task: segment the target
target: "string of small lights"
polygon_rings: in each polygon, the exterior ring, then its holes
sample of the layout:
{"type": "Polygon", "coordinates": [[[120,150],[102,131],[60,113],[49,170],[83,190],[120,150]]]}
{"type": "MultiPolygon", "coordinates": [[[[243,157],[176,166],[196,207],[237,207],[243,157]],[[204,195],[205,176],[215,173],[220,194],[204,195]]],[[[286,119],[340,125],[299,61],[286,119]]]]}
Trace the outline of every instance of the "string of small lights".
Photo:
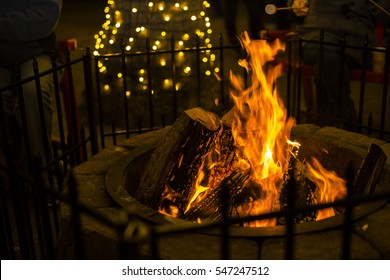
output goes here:
{"type": "MultiPolygon", "coordinates": [[[[197,36],[200,46],[211,48],[212,44],[210,37],[212,32],[210,19],[207,15],[207,10],[210,6],[209,1],[199,0],[186,1],[174,0],[153,1],[133,0],[108,0],[104,10],[105,20],[100,31],[94,37],[96,41],[94,55],[97,56],[109,53],[118,53],[122,45],[127,52],[145,52],[147,37],[149,41],[151,51],[170,50],[172,47],[171,43],[173,37],[175,43],[174,48],[184,52],[178,52],[175,59],[177,67],[178,78],[175,89],[179,91],[184,82],[180,80],[180,77],[190,76],[193,70],[194,60],[184,50],[195,46],[197,36]]],[[[119,59],[116,66],[113,62],[99,61],[99,71],[107,78],[103,87],[104,91],[109,91],[115,80],[123,79],[119,59]]],[[[210,50],[201,51],[202,73],[209,77],[215,72],[219,72],[219,68],[214,66],[216,57],[210,50]]],[[[137,63],[133,61],[132,72],[137,71],[137,82],[140,89],[147,90],[147,73],[142,63],[137,63]]],[[[156,73],[164,76],[164,70],[169,71],[168,62],[170,58],[170,54],[163,55],[159,54],[152,63],[157,66],[156,73]]],[[[167,76],[161,80],[161,86],[154,81],[154,87],[166,89],[172,86],[172,80],[167,76]]],[[[130,91],[126,94],[130,96],[130,91]]]]}

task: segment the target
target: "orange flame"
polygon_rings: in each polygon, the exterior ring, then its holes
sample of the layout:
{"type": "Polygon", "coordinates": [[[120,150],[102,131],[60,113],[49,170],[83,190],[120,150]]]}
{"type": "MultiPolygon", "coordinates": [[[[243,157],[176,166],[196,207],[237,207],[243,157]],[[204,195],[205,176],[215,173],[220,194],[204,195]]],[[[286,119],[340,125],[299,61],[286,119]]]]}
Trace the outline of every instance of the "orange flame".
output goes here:
{"type": "MultiPolygon", "coordinates": [[[[273,60],[276,54],[284,49],[284,45],[277,39],[272,45],[264,40],[251,41],[246,32],[241,42],[248,55],[248,59],[239,61],[240,65],[244,67],[250,75],[250,86],[246,88],[242,78],[231,74],[232,89],[231,96],[235,105],[235,111],[232,129],[238,157],[248,162],[251,168],[251,179],[262,187],[261,201],[254,201],[248,214],[253,215],[270,212],[276,206],[274,201],[279,198],[281,181],[284,173],[288,166],[289,158],[289,136],[295,120],[288,117],[283,102],[278,95],[275,85],[276,79],[281,74],[281,67],[266,65],[269,61],[273,60]],[[264,72],[265,68],[269,71],[264,72]]],[[[263,221],[259,224],[270,225],[263,221]]],[[[276,221],[270,221],[272,225],[276,221]]]]}
{"type": "MultiPolygon", "coordinates": [[[[307,163],[309,176],[308,176],[311,181],[315,183],[317,187],[318,197],[318,203],[331,203],[338,199],[342,199],[346,197],[347,192],[346,185],[346,181],[338,176],[334,171],[329,171],[325,169],[317,159],[312,158],[312,164],[307,163]]],[[[317,221],[336,215],[335,214],[333,207],[329,208],[318,210],[317,221]]]]}

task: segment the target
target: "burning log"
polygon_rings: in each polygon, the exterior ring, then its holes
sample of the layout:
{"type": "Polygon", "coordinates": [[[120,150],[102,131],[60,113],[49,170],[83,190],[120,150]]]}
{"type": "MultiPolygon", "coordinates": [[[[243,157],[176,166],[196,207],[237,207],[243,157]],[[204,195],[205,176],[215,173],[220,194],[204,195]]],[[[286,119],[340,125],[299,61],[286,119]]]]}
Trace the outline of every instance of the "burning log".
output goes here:
{"type": "Polygon", "coordinates": [[[229,176],[222,180],[218,186],[212,189],[210,193],[203,199],[187,212],[182,217],[189,220],[195,220],[199,218],[203,219],[205,218],[209,221],[215,222],[216,221],[221,221],[223,213],[222,208],[223,203],[222,200],[225,199],[229,209],[228,214],[229,217],[236,216],[234,213],[234,210],[240,202],[240,200],[244,199],[246,200],[251,198],[245,191],[245,187],[248,183],[249,179],[249,174],[245,174],[236,172],[232,172],[229,176]],[[242,195],[243,192],[247,194],[242,195]],[[225,189],[228,192],[224,192],[225,189]]]}
{"type": "Polygon", "coordinates": [[[135,197],[145,204],[153,208],[158,208],[164,190],[170,189],[171,196],[178,208],[183,208],[186,198],[192,187],[192,183],[197,177],[204,158],[210,147],[214,143],[220,127],[220,123],[217,116],[200,108],[194,108],[184,112],[177,120],[170,131],[153,153],[147,166],[135,197]]]}
{"type": "Polygon", "coordinates": [[[140,186],[136,194],[136,198],[148,206],[174,216],[178,216],[190,220],[195,220],[206,217],[214,221],[221,219],[221,194],[224,188],[228,189],[229,205],[231,209],[229,216],[238,216],[234,209],[252,197],[248,194],[254,182],[250,183],[248,172],[237,169],[237,159],[235,153],[234,141],[230,127],[230,122],[225,119],[221,120],[215,115],[200,108],[194,108],[184,112],[174,124],[169,134],[154,151],[141,180],[140,186]]]}

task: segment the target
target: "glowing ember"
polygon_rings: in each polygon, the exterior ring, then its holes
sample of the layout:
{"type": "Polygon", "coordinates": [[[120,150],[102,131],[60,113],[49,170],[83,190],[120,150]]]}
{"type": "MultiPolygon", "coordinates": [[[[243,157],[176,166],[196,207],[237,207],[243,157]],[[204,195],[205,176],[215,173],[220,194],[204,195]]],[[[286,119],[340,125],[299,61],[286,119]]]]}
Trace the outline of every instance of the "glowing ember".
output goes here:
{"type": "MultiPolygon", "coordinates": [[[[295,123],[295,119],[287,117],[287,112],[275,86],[276,80],[281,73],[281,66],[274,66],[268,62],[273,61],[276,54],[284,50],[284,45],[277,39],[271,44],[264,40],[250,40],[246,32],[240,42],[247,53],[247,58],[239,61],[240,65],[245,68],[249,75],[249,86],[245,85],[244,79],[231,73],[230,77],[232,86],[231,97],[235,106],[225,117],[214,143],[205,155],[192,188],[188,194],[177,194],[166,184],[163,196],[163,202],[159,211],[177,217],[187,216],[199,221],[199,217],[193,217],[194,210],[221,187],[229,188],[229,192],[235,192],[234,203],[230,211],[232,216],[239,217],[251,216],[280,210],[280,195],[288,170],[291,156],[295,156],[301,144],[290,140],[291,130],[295,123]],[[232,139],[233,152],[228,150],[229,144],[225,139],[232,139]],[[180,196],[180,204],[175,200],[180,196]],[[167,207],[167,201],[172,204],[167,207]],[[228,118],[229,125],[226,124],[228,118]]],[[[330,202],[345,196],[345,181],[337,177],[335,173],[325,170],[317,160],[313,158],[313,164],[307,164],[308,177],[317,187],[318,194],[316,203],[330,202]]],[[[277,218],[251,222],[243,226],[261,227],[277,225],[277,218]]],[[[317,220],[334,215],[333,209],[326,209],[318,213],[317,220]]],[[[219,209],[208,209],[211,213],[219,209]]]]}

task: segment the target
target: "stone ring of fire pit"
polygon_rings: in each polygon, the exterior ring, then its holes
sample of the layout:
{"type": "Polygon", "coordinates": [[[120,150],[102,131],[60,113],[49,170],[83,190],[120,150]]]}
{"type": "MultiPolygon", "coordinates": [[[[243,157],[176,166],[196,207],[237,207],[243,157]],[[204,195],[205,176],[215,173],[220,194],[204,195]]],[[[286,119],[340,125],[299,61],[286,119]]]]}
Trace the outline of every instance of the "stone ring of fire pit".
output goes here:
{"type": "MultiPolygon", "coordinates": [[[[121,158],[109,168],[106,178],[106,189],[111,197],[121,206],[142,219],[151,223],[161,224],[184,225],[193,225],[194,222],[168,216],[161,214],[156,210],[146,206],[134,198],[135,191],[136,192],[145,169],[152,154],[154,149],[159,144],[159,138],[144,144],[141,148],[137,148],[131,151],[131,154],[121,158]]],[[[358,171],[367,153],[363,148],[352,145],[343,145],[343,146],[325,141],[314,135],[305,136],[301,137],[297,136],[296,138],[302,145],[298,156],[304,158],[304,157],[315,156],[321,161],[323,165],[335,171],[339,176],[343,176],[350,165],[355,175],[358,171]]],[[[253,227],[244,227],[234,226],[230,227],[229,234],[236,237],[251,237],[282,236],[286,234],[286,227],[283,225],[257,228],[253,227]]],[[[313,221],[295,224],[295,233],[299,234],[324,230],[340,226],[344,223],[344,216],[342,213],[319,221],[313,221]]],[[[353,210],[353,220],[359,219],[375,211],[385,204],[386,200],[375,200],[377,201],[362,204],[355,206],[353,210]]],[[[387,187],[385,183],[390,180],[389,167],[384,167],[374,191],[384,190],[387,187]]],[[[210,230],[199,229],[199,231],[209,234],[220,235],[220,229],[210,230]]]]}

